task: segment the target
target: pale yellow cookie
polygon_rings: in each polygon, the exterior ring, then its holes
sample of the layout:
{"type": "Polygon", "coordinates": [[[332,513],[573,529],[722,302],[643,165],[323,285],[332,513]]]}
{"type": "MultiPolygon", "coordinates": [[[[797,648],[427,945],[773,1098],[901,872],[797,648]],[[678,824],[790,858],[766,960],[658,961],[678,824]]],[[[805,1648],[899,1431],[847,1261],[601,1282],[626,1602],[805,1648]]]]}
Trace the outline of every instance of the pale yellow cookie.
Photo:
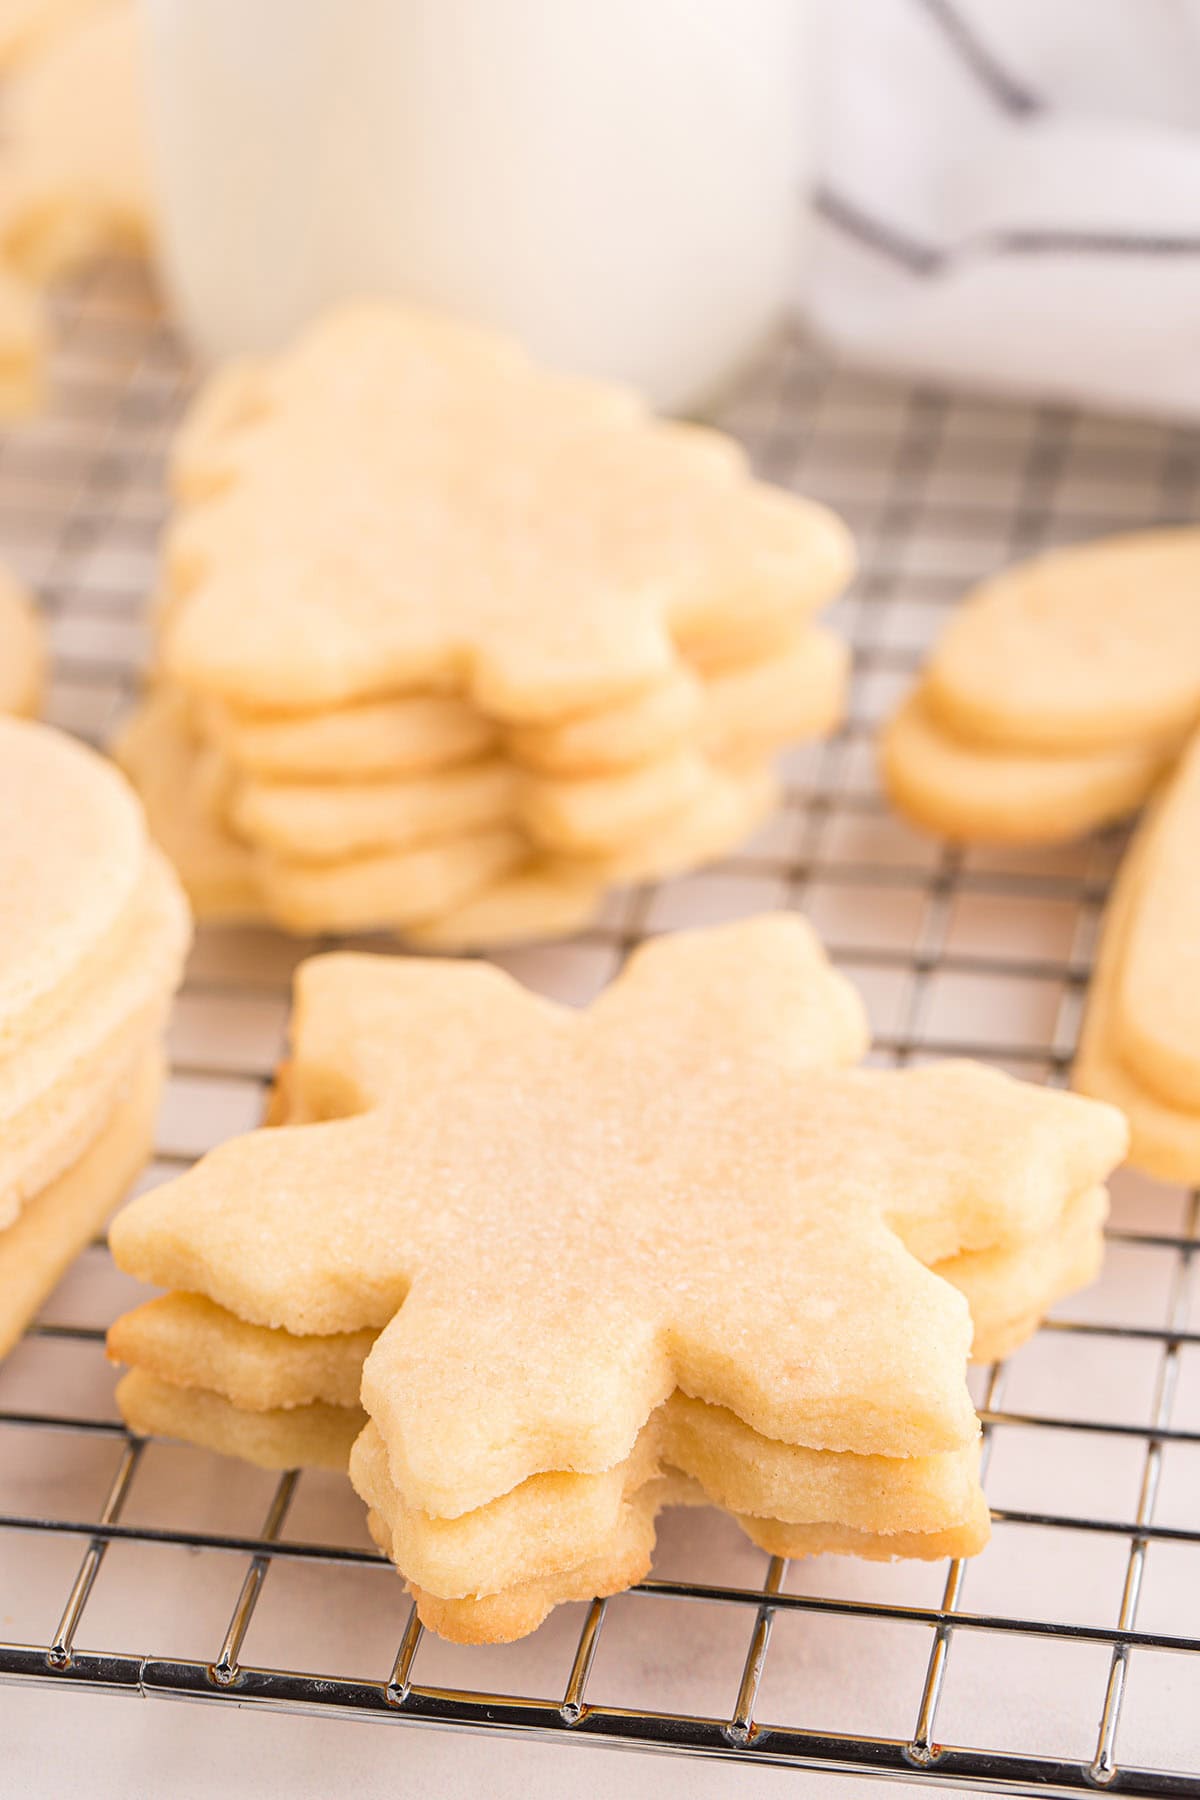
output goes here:
{"type": "Polygon", "coordinates": [[[88,10],[100,5],[103,0],[2,0],[0,7],[0,67],[6,74],[45,41],[73,24],[88,10]]]}
{"type": "Polygon", "coordinates": [[[850,1531],[873,1536],[949,1530],[974,1517],[977,1500],[977,1446],[942,1457],[887,1459],[809,1450],[760,1438],[732,1414],[674,1395],[647,1422],[628,1457],[612,1469],[595,1474],[554,1473],[538,1474],[486,1506],[454,1519],[437,1519],[406,1506],[392,1481],[386,1449],[377,1427],[369,1422],[351,1450],[350,1475],[358,1493],[389,1528],[391,1557],[414,1585],[440,1598],[464,1598],[502,1591],[540,1576],[559,1573],[602,1554],[631,1495],[670,1469],[694,1478],[705,1500],[735,1514],[812,1527],[834,1523],[850,1531]]]}
{"type": "Polygon", "coordinates": [[[951,735],[930,712],[924,686],[908,698],[884,729],[880,741],[880,771],[889,796],[898,809],[922,828],[960,840],[1002,843],[1052,843],[1079,836],[1138,807],[1168,767],[1175,746],[1158,742],[1071,754],[998,748],[951,735]]]}
{"type": "Polygon", "coordinates": [[[115,1399],[129,1428],[141,1435],[177,1438],[273,1470],[306,1467],[345,1471],[353,1442],[365,1421],[361,1410],[318,1402],[273,1410],[241,1410],[216,1393],[168,1383],[137,1367],[126,1373],[117,1384],[115,1399]]]}
{"type": "Polygon", "coordinates": [[[772,773],[752,764],[748,767],[716,768],[693,801],[625,845],[606,852],[563,860],[564,867],[590,873],[597,886],[597,899],[603,887],[620,882],[666,880],[726,853],[752,833],[773,810],[778,800],[778,785],[772,773]]]}
{"type": "Polygon", "coordinates": [[[825,735],[838,725],[844,710],[850,662],[849,646],[830,632],[808,626],[770,658],[716,671],[706,678],[703,740],[710,754],[717,757],[773,752],[789,742],[825,735]]]}
{"type": "MultiPolygon", "coordinates": [[[[197,742],[189,707],[175,689],[158,688],[117,739],[113,751],[140,790],[154,834],[173,861],[198,912],[209,919],[270,920],[296,932],[394,930],[423,945],[460,948],[507,943],[577,929],[595,914],[606,886],[619,881],[660,879],[730,850],[755,828],[776,801],[775,785],[763,771],[708,767],[697,784],[695,763],[644,778],[636,774],[573,784],[543,781],[537,808],[541,830],[600,843],[612,836],[614,849],[547,858],[515,823],[478,829],[441,842],[351,851],[350,842],[384,833],[393,784],[346,784],[359,829],[351,835],[336,807],[337,793],[295,784],[255,784],[254,810],[293,851],[257,849],[228,828],[234,785],[218,754],[197,742]],[[304,820],[315,819],[311,848],[319,848],[326,861],[299,859],[294,852],[305,844],[304,820]],[[660,815],[658,801],[674,793],[681,803],[660,815]],[[340,830],[343,854],[330,856],[340,830]]],[[[437,778],[444,783],[465,778],[465,769],[437,778]]]]}
{"type": "Polygon", "coordinates": [[[114,753],[139,788],[153,833],[174,864],[195,907],[202,917],[247,922],[267,918],[295,932],[403,929],[462,905],[529,860],[528,842],[508,826],[477,832],[447,842],[393,851],[382,850],[324,863],[302,861],[250,847],[222,823],[229,804],[229,778],[216,753],[199,748],[191,734],[186,708],[178,695],[161,688],[127,725],[114,744],[114,753]]]}
{"type": "MultiPolygon", "coordinates": [[[[0,1062],[0,1231],[15,1217],[24,1203],[78,1158],[102,1126],[133,1067],[162,1032],[171,995],[178,982],[190,934],[187,907],[171,867],[156,853],[144,866],[142,892],[136,899],[116,955],[70,986],[70,1004],[43,1022],[37,1032],[0,1062]]],[[[0,883],[13,866],[0,848],[0,883]]]]}
{"type": "Polygon", "coordinates": [[[517,819],[536,847],[548,852],[581,857],[616,855],[672,822],[693,806],[702,804],[716,776],[711,764],[694,748],[685,748],[660,759],[609,775],[563,778],[528,775],[522,780],[517,798],[517,819]]]}
{"type": "Polygon", "coordinates": [[[530,864],[499,880],[474,898],[432,920],[407,927],[405,939],[417,948],[454,952],[508,946],[566,936],[585,929],[595,917],[602,899],[593,876],[586,870],[548,859],[530,864]]]}
{"type": "MultiPolygon", "coordinates": [[[[36,411],[44,396],[47,335],[41,303],[35,289],[23,278],[0,266],[0,417],[22,418],[36,411]]],[[[30,705],[17,710],[34,710],[30,705]]],[[[0,683],[6,678],[0,672],[0,683]]]]}
{"type": "MultiPolygon", "coordinates": [[[[892,1459],[806,1449],[762,1438],[734,1415],[677,1393],[651,1417],[625,1462],[597,1475],[551,1474],[535,1476],[489,1505],[447,1521],[405,1506],[390,1483],[382,1440],[373,1424],[367,1428],[350,1458],[351,1473],[364,1499],[387,1517],[395,1539],[406,1547],[397,1557],[412,1580],[445,1598],[527,1579],[531,1572],[567,1567],[600,1549],[622,1497],[665,1465],[686,1470],[702,1484],[707,1498],[729,1510],[813,1525],[829,1519],[868,1532],[938,1531],[973,1514],[975,1498],[975,1448],[935,1456],[892,1459]]],[[[292,1339],[249,1326],[194,1296],[175,1295],[147,1304],[117,1323],[110,1335],[109,1354],[152,1377],[118,1389],[126,1418],[138,1429],[189,1437],[189,1408],[197,1405],[201,1443],[278,1467],[323,1457],[331,1406],[355,1407],[364,1348],[345,1333],[330,1339],[292,1339]],[[236,1413],[277,1413],[265,1438],[236,1413]],[[213,1390],[173,1402],[163,1384],[213,1390]]]]}
{"type": "Polygon", "coordinates": [[[496,747],[498,728],[462,700],[446,695],[410,696],[313,713],[265,715],[241,714],[230,708],[212,705],[204,720],[207,734],[229,763],[244,774],[286,780],[402,777],[474,762],[496,747]]]}
{"type": "Polygon", "coordinates": [[[314,709],[454,683],[486,714],[516,723],[555,719],[624,697],[676,667],[675,635],[706,630],[736,632],[815,609],[831,599],[850,571],[845,529],[822,508],[747,480],[738,457],[708,433],[651,420],[624,394],[538,371],[509,347],[443,321],[383,305],[341,309],[320,321],[267,371],[264,410],[222,443],[231,468],[227,486],[189,511],[186,557],[171,564],[176,589],[163,622],[162,661],[171,680],[248,708],[314,709]]]}
{"type": "Polygon", "coordinates": [[[229,447],[237,445],[239,433],[263,414],[270,401],[268,364],[261,358],[236,356],[208,374],[172,440],[169,476],[172,491],[179,500],[200,501],[226,487],[235,470],[228,456],[229,447]]]}
{"type": "Polygon", "coordinates": [[[9,266],[37,281],[48,281],[99,252],[115,248],[144,249],[150,233],[151,207],[141,79],[138,9],[132,0],[108,0],[107,4],[85,7],[22,61],[5,90],[5,141],[0,162],[0,247],[9,266]]]}
{"type": "Polygon", "coordinates": [[[45,726],[4,718],[0,720],[0,1355],[5,1354],[61,1273],[120,1197],[146,1152],[161,1075],[159,1045],[170,997],[178,982],[191,931],[186,906],[171,866],[150,846],[138,800],[121,775],[94,752],[45,726]]]}
{"type": "Polygon", "coordinates": [[[1050,551],[1000,573],[980,586],[953,616],[930,662],[926,679],[929,704],[941,721],[966,738],[1028,753],[1036,751],[1079,753],[1123,746],[1136,749],[1184,732],[1200,717],[1200,611],[1195,600],[1200,578],[1200,528],[1140,532],[1050,551]]]}
{"type": "Polygon", "coordinates": [[[77,1161],[25,1205],[16,1220],[0,1232],[0,1358],[10,1351],[66,1268],[101,1229],[150,1154],[162,1074],[160,1058],[151,1052],[119,1087],[110,1114],[77,1161]]]}
{"type": "Polygon", "coordinates": [[[459,907],[405,927],[406,940],[420,948],[456,951],[487,948],[564,934],[584,928],[597,912],[605,887],[617,882],[666,880],[736,848],[768,815],[778,800],[777,785],[768,774],[718,769],[694,801],[625,848],[602,855],[541,858],[516,870],[459,907]]]}
{"type": "Polygon", "coordinates": [[[824,1554],[846,1554],[870,1561],[913,1559],[930,1561],[973,1556],[986,1546],[990,1532],[990,1518],[982,1492],[976,1493],[970,1518],[941,1530],[922,1532],[871,1533],[830,1522],[813,1525],[783,1523],[750,1515],[734,1515],[739,1526],[754,1543],[771,1555],[793,1558],[824,1554]]]}
{"type": "Polygon", "coordinates": [[[843,525],[821,507],[754,482],[739,446],[708,428],[655,420],[630,391],[537,369],[513,343],[437,316],[383,304],[343,307],[318,320],[282,355],[221,370],[199,398],[179,437],[173,474],[179,505],[165,542],[157,688],[120,746],[193,899],[206,917],[268,919],[294,931],[397,930],[455,946],[511,942],[584,923],[611,882],[654,879],[722,853],[753,828],[775,797],[767,760],[791,738],[829,728],[841,711],[845,653],[807,622],[849,575],[853,557],[843,525]],[[694,642],[704,681],[687,663],[694,642]]]}
{"type": "MultiPolygon", "coordinates": [[[[0,570],[0,713],[32,715],[38,710],[44,677],[45,657],[41,630],[35,609],[25,593],[9,575],[0,570]]],[[[4,339],[3,316],[3,288],[0,284],[0,345],[4,339]]],[[[0,383],[0,406],[3,402],[2,382],[0,383]]]]}
{"type": "Polygon", "coordinates": [[[0,869],[10,872],[0,883],[0,1056],[7,1056],[66,1011],[123,944],[153,860],[141,806],[121,772],[85,746],[46,726],[0,717],[0,869]]]}
{"type": "Polygon", "coordinates": [[[300,782],[233,777],[226,809],[231,829],[247,843],[292,861],[336,863],[382,849],[399,850],[466,837],[489,828],[514,824],[519,804],[518,775],[506,761],[495,757],[447,770],[365,781],[300,782]]]}
{"type": "MultiPolygon", "coordinates": [[[[811,622],[813,606],[803,605],[771,617],[744,617],[720,627],[684,631],[680,636],[680,648],[688,664],[705,678],[733,672],[748,665],[765,663],[787,653],[798,637],[811,622]]],[[[841,569],[840,586],[844,588],[855,571],[854,548],[848,535],[830,533],[819,554],[826,567],[826,581],[831,580],[834,565],[841,569]]]]}
{"type": "Polygon", "coordinates": [[[1159,1179],[1193,1186],[1200,1183],[1200,1111],[1173,1106],[1149,1086],[1126,1057],[1117,1023],[1116,997],[1123,977],[1130,933],[1144,899],[1144,876],[1155,826],[1154,815],[1143,826],[1124,859],[1107,910],[1072,1077],[1075,1088],[1120,1107],[1129,1120],[1131,1132],[1130,1164],[1159,1179]]]}
{"type": "Polygon", "coordinates": [[[151,1300],[118,1319],[108,1334],[107,1353],[116,1362],[134,1366],[175,1387],[212,1389],[240,1410],[263,1411],[293,1408],[317,1401],[336,1406],[357,1408],[362,1364],[377,1334],[372,1330],[303,1338],[249,1324],[200,1295],[175,1293],[151,1300]]]}
{"type": "MultiPolygon", "coordinates": [[[[576,1568],[534,1578],[495,1593],[446,1600],[409,1583],[422,1623],[452,1641],[467,1643],[505,1643],[533,1631],[557,1604],[615,1593],[644,1578],[650,1571],[656,1515],[663,1506],[704,1504],[704,1492],[686,1478],[672,1473],[644,1485],[624,1504],[606,1550],[576,1568]]],[[[796,1557],[835,1551],[876,1560],[914,1557],[934,1560],[977,1553],[987,1541],[989,1521],[982,1495],[977,1495],[971,1520],[941,1532],[877,1535],[831,1524],[791,1525],[735,1514],[739,1526],[768,1554],[796,1557]]],[[[372,1509],[367,1522],[379,1546],[390,1554],[393,1541],[386,1521],[372,1509]]]]}
{"type": "MultiPolygon", "coordinates": [[[[662,1480],[646,1484],[623,1505],[616,1529],[605,1552],[573,1569],[535,1578],[495,1594],[443,1601],[409,1583],[419,1616],[427,1628],[452,1641],[469,1644],[510,1642],[534,1631],[557,1605],[611,1595],[634,1585],[649,1573],[655,1541],[655,1521],[659,1510],[675,1496],[675,1484],[662,1480]]],[[[368,1526],[379,1547],[390,1556],[392,1539],[388,1524],[375,1511],[368,1511],[368,1526]]]]}
{"type": "Polygon", "coordinates": [[[601,774],[651,760],[676,746],[697,742],[715,758],[756,753],[768,755],[789,742],[826,733],[837,724],[843,709],[849,661],[848,647],[830,633],[807,625],[790,632],[767,656],[701,674],[682,669],[629,702],[555,725],[512,730],[506,737],[507,747],[520,763],[548,774],[573,776],[601,774]]]}
{"type": "Polygon", "coordinates": [[[549,724],[514,727],[505,734],[505,748],[519,765],[550,775],[588,777],[607,774],[651,760],[696,741],[703,713],[704,692],[697,675],[682,665],[627,700],[549,724]]]}
{"type": "MultiPolygon", "coordinates": [[[[249,1324],[202,1296],[175,1292],[148,1302],[119,1318],[108,1334],[108,1352],[113,1361],[133,1365],[173,1385],[212,1389],[237,1409],[256,1411],[301,1407],[312,1401],[357,1407],[363,1362],[377,1335],[372,1329],[307,1337],[249,1324]]],[[[972,1359],[999,1360],[1032,1333],[1051,1304],[1095,1278],[1102,1252],[1102,1226],[1108,1210],[1105,1190],[1093,1189],[1069,1201],[1060,1220],[1046,1232],[1011,1247],[970,1251],[933,1265],[934,1272],[957,1287],[968,1301],[974,1327],[972,1359]]],[[[354,1093],[340,1088],[336,1064],[302,1064],[289,1072],[289,1106],[280,1119],[336,1117],[355,1109],[354,1093]]],[[[724,1415],[676,1392],[666,1406],[672,1421],[698,1408],[710,1423],[724,1415]]],[[[697,1474],[720,1504],[726,1504],[705,1469],[673,1452],[666,1459],[697,1474]]],[[[779,1513],[781,1498],[757,1504],[743,1493],[729,1509],[779,1513]]],[[[908,1458],[903,1471],[914,1479],[929,1473],[929,1459],[908,1458]]],[[[745,1463],[748,1437],[740,1443],[740,1462],[745,1463]]],[[[853,1459],[873,1467],[880,1459],[853,1459]]],[[[822,1516],[831,1515],[827,1496],[822,1516]]],[[[838,1453],[806,1452],[813,1457],[838,1453]]]]}
{"type": "Polygon", "coordinates": [[[621,850],[702,797],[714,774],[698,750],[686,749],[648,763],[603,776],[560,778],[519,773],[508,761],[496,757],[450,769],[391,779],[305,783],[232,778],[226,810],[233,832],[247,843],[295,861],[337,862],[385,848],[404,849],[464,837],[495,826],[519,826],[533,845],[552,852],[586,856],[621,850]]]}
{"type": "Polygon", "coordinates": [[[1125,1147],[1118,1114],[963,1064],[890,1072],[831,1069],[862,1051],[862,1014],[797,917],[785,916],[654,942],[586,1013],[558,1009],[481,966],[349,957],[319,959],[306,970],[297,1060],[324,1074],[340,1110],[355,1092],[359,1116],[261,1132],[222,1146],[181,1179],[133,1203],[112,1228],[120,1266],[158,1284],[203,1294],[251,1321],[303,1334],[385,1327],[364,1367],[363,1402],[386,1440],[391,1474],[406,1503],[441,1516],[472,1510],[542,1470],[602,1471],[625,1457],[650,1413],[677,1386],[732,1411],[761,1434],[814,1448],[893,1456],[934,1454],[973,1442],[976,1426],[963,1381],[971,1325],[964,1299],[920,1263],[1027,1239],[1053,1226],[1070,1196],[1097,1185],[1125,1147]]]}
{"type": "Polygon", "coordinates": [[[521,833],[503,826],[461,838],[400,851],[368,853],[343,863],[307,864],[263,855],[255,858],[256,912],[294,933],[381,931],[408,932],[429,920],[441,918],[481,895],[528,862],[528,844],[521,833]]]}
{"type": "Polygon", "coordinates": [[[936,1272],[963,1292],[970,1308],[975,1329],[971,1353],[973,1360],[991,1362],[1007,1356],[1034,1333],[1046,1312],[1061,1298],[1084,1287],[1097,1277],[1103,1257],[1103,1225],[1108,1213],[1108,1197],[1104,1188],[1092,1188],[1069,1199],[1058,1222],[1046,1231],[1015,1247],[976,1250],[935,1264],[936,1272]]]}
{"type": "Polygon", "coordinates": [[[1113,991],[1110,1030],[1123,1059],[1140,1081],[1170,1106],[1200,1115],[1200,737],[1198,733],[1185,753],[1143,831],[1134,904],[1125,929],[1123,952],[1113,991]]]}
{"type": "Polygon", "coordinates": [[[234,838],[222,821],[228,790],[228,774],[216,752],[202,749],[192,733],[190,711],[180,695],[158,687],[121,730],[112,746],[113,755],[139,792],[153,836],[174,865],[196,913],[204,919],[248,921],[261,917],[262,907],[252,857],[247,847],[234,838]]]}

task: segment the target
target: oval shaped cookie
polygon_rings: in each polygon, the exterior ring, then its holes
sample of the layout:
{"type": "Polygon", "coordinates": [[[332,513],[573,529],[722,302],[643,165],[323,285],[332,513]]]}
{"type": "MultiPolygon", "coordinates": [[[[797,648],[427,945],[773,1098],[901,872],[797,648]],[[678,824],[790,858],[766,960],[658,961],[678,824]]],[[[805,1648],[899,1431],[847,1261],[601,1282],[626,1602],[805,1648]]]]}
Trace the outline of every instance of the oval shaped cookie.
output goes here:
{"type": "Polygon", "coordinates": [[[999,573],[976,589],[954,616],[929,665],[926,686],[930,709],[942,723],[969,738],[1024,750],[1082,752],[1182,734],[1200,714],[1200,528],[1130,534],[1052,551],[999,573]]]}
{"type": "Polygon", "coordinates": [[[920,827],[960,840],[1018,844],[1051,843],[1081,835],[1138,807],[1170,761],[1168,749],[1135,745],[1106,751],[1071,754],[1024,753],[971,743],[946,731],[931,712],[924,687],[911,694],[884,730],[880,742],[881,774],[891,800],[920,827]]]}

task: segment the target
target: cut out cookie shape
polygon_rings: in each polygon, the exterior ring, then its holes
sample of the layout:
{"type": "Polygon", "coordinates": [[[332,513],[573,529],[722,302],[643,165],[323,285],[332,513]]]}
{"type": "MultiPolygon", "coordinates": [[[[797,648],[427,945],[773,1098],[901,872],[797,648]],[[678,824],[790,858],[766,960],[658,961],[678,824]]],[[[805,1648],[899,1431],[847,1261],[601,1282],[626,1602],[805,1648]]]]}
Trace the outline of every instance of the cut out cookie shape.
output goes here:
{"type": "Polygon", "coordinates": [[[518,724],[557,719],[624,697],[676,667],[674,644],[718,630],[741,634],[760,621],[797,622],[830,599],[846,578],[850,557],[845,530],[824,508],[749,480],[736,447],[718,434],[653,419],[624,391],[543,372],[502,339],[396,308],[363,306],[331,314],[263,372],[247,415],[188,440],[190,479],[206,468],[208,497],[186,513],[171,556],[175,575],[162,628],[162,662],[170,679],[250,709],[301,711],[449,683],[485,713],[518,724]]]}
{"type": "Polygon", "coordinates": [[[1195,1186],[1200,1180],[1200,916],[1197,899],[1197,876],[1200,872],[1200,734],[1182,757],[1177,771],[1142,824],[1124,860],[1107,913],[1074,1075],[1076,1087],[1121,1106],[1132,1128],[1131,1160],[1154,1176],[1195,1186]]]}
{"type": "Polygon", "coordinates": [[[930,663],[926,687],[933,715],[969,740],[1024,750],[1077,752],[1180,738],[1200,716],[1200,612],[1195,603],[1200,574],[1200,530],[1190,528],[1130,534],[1050,551],[1002,572],[983,584],[954,615],[930,663]]]}
{"type": "Polygon", "coordinates": [[[1030,1313],[1092,1270],[1104,1198],[1094,1193],[1124,1149],[1125,1127],[1115,1110],[963,1064],[895,1072],[852,1069],[866,1046],[861,1006],[798,917],[782,916],[653,941],[585,1013],[550,1005],[486,966],[333,955],[303,965],[284,1100],[293,1121],[222,1146],[182,1179],[131,1204],[114,1224],[110,1240],[122,1268],[175,1292],[154,1315],[117,1324],[112,1350],[135,1360],[120,1397],[133,1424],[171,1429],[264,1461],[274,1454],[329,1457],[329,1408],[343,1405],[364,1332],[378,1332],[362,1368],[361,1399],[372,1429],[351,1457],[352,1474],[429,1620],[454,1637],[517,1636],[575,1590],[610,1591],[646,1572],[657,1512],[679,1468],[761,1540],[879,1555],[970,1553],[987,1532],[973,1461],[979,1428],[963,1382],[972,1333],[968,1278],[1007,1342],[1037,1323],[1030,1313]],[[694,1401],[689,1434],[668,1421],[694,1401]],[[539,1515],[557,1522],[548,1534],[523,1529],[539,1515]],[[878,1459],[875,1506],[863,1459],[878,1459]]]}
{"type": "Polygon", "coordinates": [[[745,838],[772,802],[771,760],[784,746],[828,732],[840,717],[847,680],[847,649],[811,619],[850,576],[851,550],[843,525],[820,506],[753,481],[738,446],[716,432],[655,419],[628,391],[540,370],[507,340],[412,311],[377,304],[332,312],[270,363],[227,367],[205,389],[180,435],[173,464],[179,507],[166,544],[157,687],[117,745],[201,912],[263,918],[297,930],[392,929],[444,947],[471,947],[575,928],[593,915],[608,884],[689,868],[745,838]]]}
{"type": "Polygon", "coordinates": [[[178,981],[190,931],[186,906],[170,866],[150,845],[137,799],[117,771],[91,751],[47,727],[0,718],[0,1356],[10,1348],[67,1263],[98,1229],[146,1154],[161,1076],[160,1040],[171,995],[178,981]]]}
{"type": "Polygon", "coordinates": [[[933,652],[918,690],[882,735],[881,758],[884,781],[896,805],[921,825],[966,841],[1032,842],[1066,840],[1135,809],[1164,775],[1200,715],[1200,530],[1182,529],[1132,534],[1049,552],[1001,573],[966,596],[933,652]]]}

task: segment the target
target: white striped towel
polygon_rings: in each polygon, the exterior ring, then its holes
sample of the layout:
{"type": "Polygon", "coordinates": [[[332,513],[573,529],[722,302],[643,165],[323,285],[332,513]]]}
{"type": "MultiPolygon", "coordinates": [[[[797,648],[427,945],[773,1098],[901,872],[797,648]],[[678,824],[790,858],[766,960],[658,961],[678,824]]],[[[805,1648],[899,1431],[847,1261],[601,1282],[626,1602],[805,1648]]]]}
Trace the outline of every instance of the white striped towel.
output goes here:
{"type": "Polygon", "coordinates": [[[824,0],[816,59],[821,105],[806,299],[817,329],[858,361],[1129,410],[1200,416],[1200,5],[1194,0],[824,0]]]}

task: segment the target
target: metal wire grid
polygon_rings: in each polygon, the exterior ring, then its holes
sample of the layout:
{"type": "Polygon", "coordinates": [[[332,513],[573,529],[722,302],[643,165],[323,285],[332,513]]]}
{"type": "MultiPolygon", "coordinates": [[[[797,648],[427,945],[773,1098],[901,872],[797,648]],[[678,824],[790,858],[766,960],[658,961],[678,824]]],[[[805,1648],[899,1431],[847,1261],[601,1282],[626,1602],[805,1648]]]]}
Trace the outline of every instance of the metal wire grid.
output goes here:
{"type": "MultiPolygon", "coordinates": [[[[984,1559],[950,1565],[918,1599],[893,1572],[855,1565],[847,1578],[740,1549],[733,1578],[720,1560],[678,1579],[660,1571],[633,1594],[556,1616],[556,1664],[541,1685],[505,1684],[505,1652],[459,1653],[426,1638],[410,1613],[391,1662],[366,1675],[270,1666],[245,1654],[286,1568],[319,1566],[340,1584],[370,1570],[375,1611],[390,1619],[401,1590],[365,1541],[287,1535],[308,1476],[284,1475],[250,1529],[209,1529],[133,1517],[147,1459],[160,1449],[129,1438],[113,1414],[99,1349],[111,1311],[89,1286],[86,1317],[63,1323],[53,1304],[0,1376],[0,1564],[0,1616],[19,1561],[50,1540],[83,1548],[40,1592],[45,1629],[0,1645],[0,1675],[57,1684],[576,1738],[1013,1791],[1200,1795],[1200,1684],[1200,1639],[1186,1619],[1146,1618],[1145,1579],[1155,1556],[1200,1557],[1195,1486],[1186,1484],[1170,1524],[1157,1511],[1169,1460],[1200,1444],[1200,1412],[1181,1425],[1174,1410],[1200,1336],[1186,1324],[1200,1229],[1198,1198],[1137,1190],[1109,1255],[1157,1259],[1146,1305],[1078,1299],[1035,1340],[1069,1359],[1065,1401],[1005,1405],[1006,1368],[987,1370],[979,1395],[989,1455],[1010,1440],[1033,1443],[1034,1488],[1023,1505],[994,1505],[998,1539],[1019,1545],[992,1604],[984,1559]],[[170,1547],[242,1576],[224,1630],[186,1659],[148,1638],[132,1650],[87,1639],[113,1558],[129,1547],[170,1547]],[[634,1705],[606,1696],[600,1664],[605,1621],[632,1607],[640,1635],[662,1618],[677,1698],[716,1618],[738,1648],[723,1704],[634,1705]],[[1091,1652],[1066,1745],[1022,1736],[1022,1709],[1005,1714],[1005,1677],[970,1671],[948,1721],[953,1675],[982,1643],[1034,1659],[1039,1648],[1091,1652]],[[844,1638],[876,1627],[909,1628],[908,1722],[886,1732],[871,1716],[851,1732],[818,1672],[844,1638]],[[1035,1543],[1049,1545],[1037,1580],[1083,1548],[1088,1619],[1065,1603],[1013,1605],[1008,1576],[1035,1543]],[[65,1437],[106,1474],[99,1501],[59,1516],[49,1446],[65,1437]],[[1130,1667],[1142,1673],[1155,1724],[1121,1756],[1130,1667]],[[1104,1402],[1134,1363],[1151,1378],[1149,1400],[1122,1415],[1104,1402]],[[767,1688],[783,1630],[803,1635],[800,1678],[767,1688]],[[70,1412],[62,1357],[91,1358],[92,1403],[70,1412]],[[1054,1482],[1067,1464],[1081,1466],[1082,1498],[1056,1505],[1054,1482]],[[1138,1465],[1131,1504],[1110,1460],[1138,1465]],[[1164,1715],[1193,1726],[1162,1741],[1164,1715]],[[1190,1773],[1156,1767],[1168,1748],[1190,1773]],[[1000,1723],[983,1718],[1000,1690],[1000,1723]]],[[[747,850],[714,872],[621,897],[576,945],[512,963],[543,986],[593,991],[647,931],[782,901],[809,910],[868,995],[882,1061],[964,1052],[1055,1081],[1068,1068],[1097,921],[1120,838],[1040,856],[965,854],[923,843],[886,815],[870,776],[870,734],[964,582],[1036,544],[1190,515],[1200,467],[1200,440],[1185,430],[1114,425],[1061,410],[1003,406],[846,375],[789,336],[727,407],[724,421],[750,443],[764,472],[838,504],[860,536],[864,573],[837,611],[857,650],[853,716],[834,741],[790,758],[786,808],[747,850]]],[[[186,371],[134,268],[111,266],[61,298],[56,400],[48,417],[0,444],[0,552],[36,585],[51,617],[58,655],[52,716],[88,737],[102,738],[133,687],[161,507],[161,455],[187,386],[186,371]]],[[[247,949],[204,943],[188,985],[157,1175],[186,1164],[207,1139],[252,1121],[274,1057],[294,952],[258,936],[247,949]],[[230,1006],[244,1009],[231,1044],[218,1029],[230,1006]]],[[[861,1665],[883,1685],[895,1658],[861,1665]]]]}

